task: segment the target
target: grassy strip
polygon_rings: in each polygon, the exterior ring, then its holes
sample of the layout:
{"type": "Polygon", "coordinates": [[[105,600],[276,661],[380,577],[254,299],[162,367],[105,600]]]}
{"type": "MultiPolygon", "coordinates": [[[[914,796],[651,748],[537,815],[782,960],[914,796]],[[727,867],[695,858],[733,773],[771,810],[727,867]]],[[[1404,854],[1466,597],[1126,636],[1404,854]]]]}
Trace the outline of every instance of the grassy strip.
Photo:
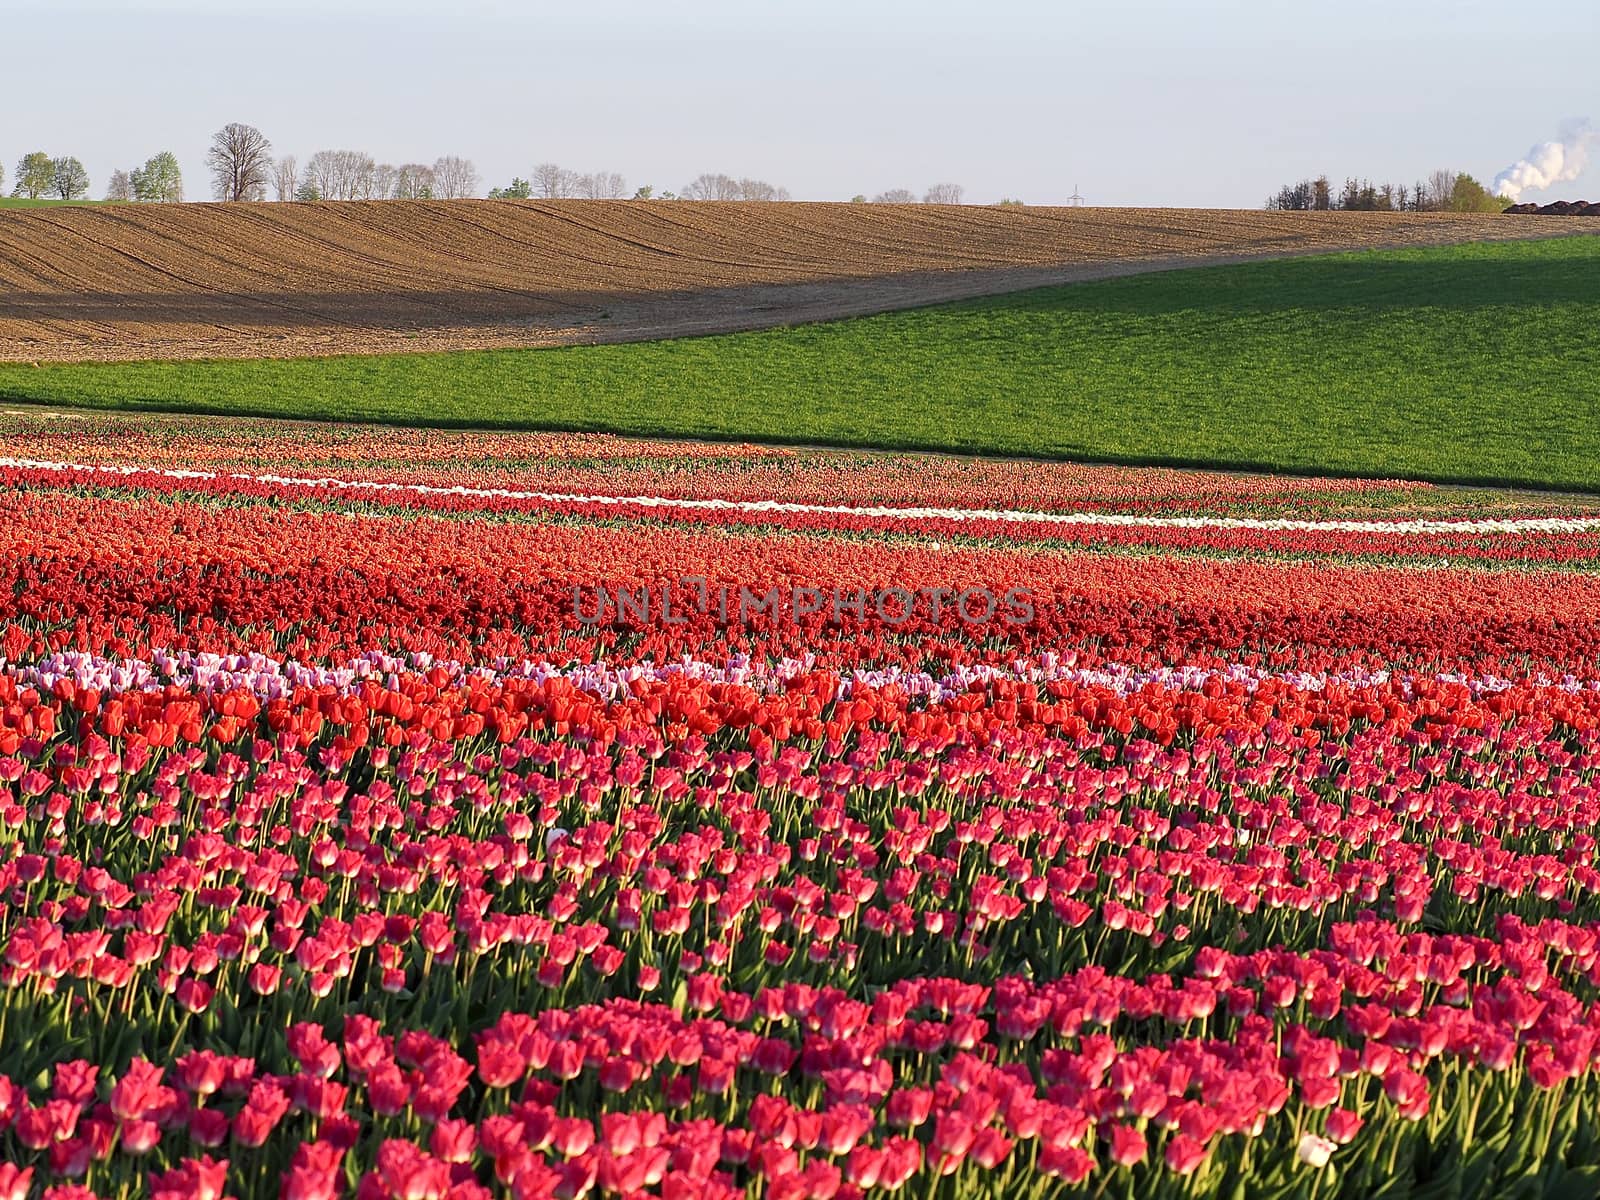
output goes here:
{"type": "Polygon", "coordinates": [[[68,201],[46,198],[8,197],[0,196],[0,208],[41,208],[71,206],[80,206],[90,204],[99,204],[108,202],[83,199],[68,201]]]}
{"type": "Polygon", "coordinates": [[[1367,252],[1149,275],[791,329],[660,342],[542,350],[314,359],[0,367],[0,399],[86,406],[478,427],[566,430],[968,452],[1600,490],[1600,237],[1575,237],[1407,251],[1367,252]]]}

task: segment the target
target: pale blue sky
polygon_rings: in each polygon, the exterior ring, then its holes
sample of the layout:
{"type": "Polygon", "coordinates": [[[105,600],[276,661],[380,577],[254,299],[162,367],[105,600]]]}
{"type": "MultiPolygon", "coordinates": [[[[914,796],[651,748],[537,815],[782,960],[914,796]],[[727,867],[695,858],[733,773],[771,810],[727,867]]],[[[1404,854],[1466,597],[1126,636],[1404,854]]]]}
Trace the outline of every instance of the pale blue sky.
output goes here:
{"type": "MultiPolygon", "coordinates": [[[[798,199],[833,199],[950,179],[966,185],[968,201],[1060,202],[1078,185],[1092,203],[1257,207],[1279,183],[1320,171],[1408,181],[1444,165],[1489,178],[1574,117],[1600,117],[1600,6],[1592,0],[1328,0],[1324,3],[1152,0],[946,2],[942,0],[573,0],[559,4],[466,0],[0,0],[0,150],[9,188],[17,157],[33,148],[82,158],[100,195],[109,172],[170,148],[182,161],[189,198],[206,197],[203,152],[211,131],[231,119],[259,125],[280,153],[354,147],[393,163],[458,152],[475,160],[487,188],[546,160],[676,190],[702,170],[760,177],[788,187],[798,199]]],[[[1600,197],[1600,166],[1541,198],[1600,197]]]]}

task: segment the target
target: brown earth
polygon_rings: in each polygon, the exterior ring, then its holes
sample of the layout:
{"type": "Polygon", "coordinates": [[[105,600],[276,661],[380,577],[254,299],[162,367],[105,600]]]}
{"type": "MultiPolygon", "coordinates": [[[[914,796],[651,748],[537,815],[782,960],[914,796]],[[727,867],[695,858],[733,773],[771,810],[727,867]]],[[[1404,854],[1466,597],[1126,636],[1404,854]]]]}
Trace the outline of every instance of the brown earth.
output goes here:
{"type": "Polygon", "coordinates": [[[0,362],[314,355],[547,345],[636,339],[766,327],[1147,270],[1368,247],[1415,246],[1600,232],[1600,219],[1466,214],[1297,213],[1198,210],[623,202],[391,202],[150,206],[118,205],[0,210],[0,362]]]}
{"type": "Polygon", "coordinates": [[[1600,217],[1600,204],[1578,200],[1576,201],[1558,201],[1543,205],[1528,203],[1516,205],[1505,210],[1508,214],[1521,215],[1527,214],[1600,217]]]}

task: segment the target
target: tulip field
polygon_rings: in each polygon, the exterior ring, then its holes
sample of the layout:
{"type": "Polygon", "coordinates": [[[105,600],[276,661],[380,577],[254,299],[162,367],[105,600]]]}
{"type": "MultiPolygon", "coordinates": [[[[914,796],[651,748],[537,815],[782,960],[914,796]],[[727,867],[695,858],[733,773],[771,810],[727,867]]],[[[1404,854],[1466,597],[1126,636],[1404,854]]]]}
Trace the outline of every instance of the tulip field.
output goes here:
{"type": "Polygon", "coordinates": [[[1600,1185],[1600,501],[1417,484],[634,441],[603,435],[478,433],[28,410],[0,418],[0,1200],[711,1198],[1585,1198],[1600,1185]]]}

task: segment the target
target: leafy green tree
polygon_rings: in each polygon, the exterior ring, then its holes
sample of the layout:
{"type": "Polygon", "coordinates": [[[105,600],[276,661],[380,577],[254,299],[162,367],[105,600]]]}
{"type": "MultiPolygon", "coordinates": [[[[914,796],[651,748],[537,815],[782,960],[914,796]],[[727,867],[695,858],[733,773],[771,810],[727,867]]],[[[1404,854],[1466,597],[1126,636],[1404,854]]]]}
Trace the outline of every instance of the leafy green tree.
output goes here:
{"type": "Polygon", "coordinates": [[[863,194],[857,194],[852,197],[850,203],[855,204],[864,204],[868,202],[867,197],[863,194]]]}
{"type": "Polygon", "coordinates": [[[529,181],[515,176],[510,185],[503,187],[496,187],[489,192],[488,199],[529,199],[532,194],[532,187],[529,181]]]}
{"type": "Polygon", "coordinates": [[[1510,200],[1492,194],[1470,174],[1462,173],[1457,175],[1450,196],[1449,207],[1452,211],[1465,212],[1501,212],[1510,206],[1510,200]]]}
{"type": "Polygon", "coordinates": [[[181,171],[176,157],[171,152],[162,152],[147,160],[143,167],[133,170],[130,178],[134,199],[144,202],[174,203],[181,202],[183,194],[181,171]]]}
{"type": "Polygon", "coordinates": [[[90,184],[89,178],[81,162],[76,157],[64,156],[52,160],[51,188],[61,200],[68,201],[80,198],[88,192],[90,184]]]}
{"type": "Polygon", "coordinates": [[[645,184],[637,189],[632,198],[636,200],[648,200],[654,198],[654,190],[652,185],[645,184]]]}
{"type": "Polygon", "coordinates": [[[53,182],[53,164],[49,155],[41,150],[27,154],[19,160],[16,170],[16,182],[13,195],[35,199],[51,190],[53,182]]]}
{"type": "Polygon", "coordinates": [[[294,193],[294,200],[298,202],[312,202],[321,200],[322,196],[320,190],[314,182],[308,181],[301,184],[294,193]]]}

